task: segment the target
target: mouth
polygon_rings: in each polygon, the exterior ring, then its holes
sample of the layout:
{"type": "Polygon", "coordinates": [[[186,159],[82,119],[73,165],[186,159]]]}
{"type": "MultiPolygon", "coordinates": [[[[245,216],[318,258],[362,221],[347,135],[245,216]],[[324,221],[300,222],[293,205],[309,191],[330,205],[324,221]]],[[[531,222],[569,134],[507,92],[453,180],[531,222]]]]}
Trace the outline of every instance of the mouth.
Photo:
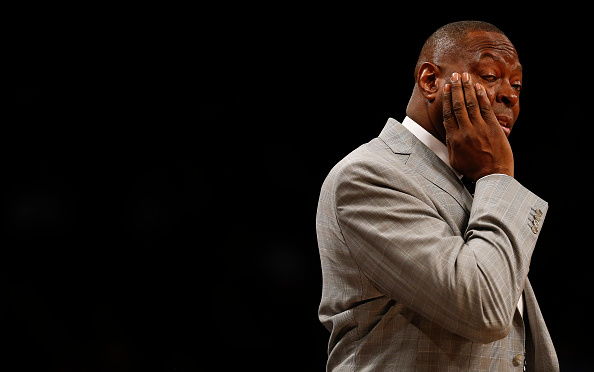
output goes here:
{"type": "Polygon", "coordinates": [[[511,130],[511,126],[512,118],[506,116],[501,115],[496,117],[506,137],[509,137],[511,130]]]}

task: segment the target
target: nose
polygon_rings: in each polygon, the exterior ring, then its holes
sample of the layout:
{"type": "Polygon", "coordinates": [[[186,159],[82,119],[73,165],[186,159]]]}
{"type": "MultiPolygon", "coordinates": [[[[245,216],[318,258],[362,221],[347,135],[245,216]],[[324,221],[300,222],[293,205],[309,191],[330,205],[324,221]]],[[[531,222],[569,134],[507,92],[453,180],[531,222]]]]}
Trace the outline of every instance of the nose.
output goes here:
{"type": "Polygon", "coordinates": [[[512,87],[508,80],[506,80],[501,83],[496,96],[496,101],[502,103],[509,107],[515,106],[518,102],[519,98],[518,92],[512,87]]]}

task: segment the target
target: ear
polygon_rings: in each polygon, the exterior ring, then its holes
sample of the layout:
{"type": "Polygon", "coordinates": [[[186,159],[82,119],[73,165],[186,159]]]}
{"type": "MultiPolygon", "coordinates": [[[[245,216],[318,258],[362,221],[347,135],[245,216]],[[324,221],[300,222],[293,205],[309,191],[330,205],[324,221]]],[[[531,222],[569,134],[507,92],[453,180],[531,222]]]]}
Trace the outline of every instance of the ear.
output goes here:
{"type": "Polygon", "coordinates": [[[417,81],[417,85],[420,91],[425,98],[430,101],[434,101],[439,92],[442,82],[442,74],[440,68],[436,65],[430,62],[424,62],[419,69],[416,77],[417,81]]]}

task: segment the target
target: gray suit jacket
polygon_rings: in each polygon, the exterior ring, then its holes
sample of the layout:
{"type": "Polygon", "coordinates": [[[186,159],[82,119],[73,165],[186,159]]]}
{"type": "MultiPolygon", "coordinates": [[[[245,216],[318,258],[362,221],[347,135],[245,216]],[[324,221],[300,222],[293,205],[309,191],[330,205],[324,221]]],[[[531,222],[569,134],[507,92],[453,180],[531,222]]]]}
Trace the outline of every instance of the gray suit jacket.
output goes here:
{"type": "Polygon", "coordinates": [[[331,333],[329,341],[327,371],[521,371],[524,361],[528,371],[555,371],[559,369],[556,354],[527,275],[533,250],[548,208],[547,203],[532,193],[511,177],[503,175],[489,175],[478,181],[473,199],[453,171],[397,121],[390,119],[379,136],[348,155],[333,168],[322,186],[317,213],[317,230],[323,277],[323,290],[319,313],[320,320],[331,333]],[[524,320],[516,308],[522,290],[525,296],[524,320]]]}

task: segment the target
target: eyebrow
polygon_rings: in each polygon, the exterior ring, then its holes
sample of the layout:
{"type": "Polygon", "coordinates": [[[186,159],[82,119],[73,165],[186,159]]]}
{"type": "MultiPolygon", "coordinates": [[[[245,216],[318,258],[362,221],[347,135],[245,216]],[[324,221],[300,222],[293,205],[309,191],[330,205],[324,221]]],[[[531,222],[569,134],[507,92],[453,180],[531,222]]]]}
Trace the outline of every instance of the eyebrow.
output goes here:
{"type": "MultiPolygon", "coordinates": [[[[507,64],[507,62],[500,56],[494,54],[488,51],[484,51],[486,52],[481,53],[479,60],[481,60],[485,58],[490,58],[498,62],[505,64],[507,64]]],[[[523,71],[523,66],[518,62],[518,63],[515,67],[511,67],[515,70],[519,70],[517,71],[521,72],[523,71]]]]}

